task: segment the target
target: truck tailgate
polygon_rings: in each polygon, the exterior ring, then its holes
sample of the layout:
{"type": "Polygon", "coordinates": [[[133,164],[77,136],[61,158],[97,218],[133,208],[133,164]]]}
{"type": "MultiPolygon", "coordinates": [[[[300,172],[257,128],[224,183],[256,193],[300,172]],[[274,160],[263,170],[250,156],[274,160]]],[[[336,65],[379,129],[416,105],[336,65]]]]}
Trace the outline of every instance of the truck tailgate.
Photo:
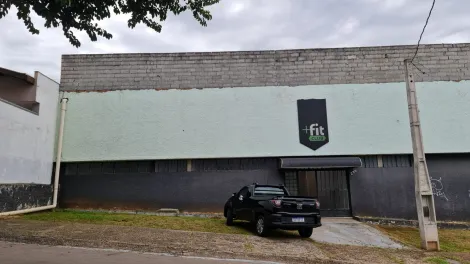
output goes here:
{"type": "Polygon", "coordinates": [[[278,212],[293,213],[301,213],[299,214],[307,213],[305,214],[312,213],[318,213],[319,211],[319,207],[318,200],[314,198],[310,197],[294,196],[286,196],[288,197],[284,197],[280,198],[281,202],[281,206],[278,210],[280,211],[278,212]]]}

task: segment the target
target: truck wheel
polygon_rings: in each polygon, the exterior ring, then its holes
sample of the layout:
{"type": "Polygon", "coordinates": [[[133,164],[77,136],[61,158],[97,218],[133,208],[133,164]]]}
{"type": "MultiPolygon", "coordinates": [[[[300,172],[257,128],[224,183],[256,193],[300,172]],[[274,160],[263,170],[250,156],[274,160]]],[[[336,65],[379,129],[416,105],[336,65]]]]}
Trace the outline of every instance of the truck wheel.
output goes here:
{"type": "Polygon", "coordinates": [[[227,212],[226,221],[226,225],[228,226],[232,226],[233,224],[233,213],[232,208],[228,208],[227,212]]]}
{"type": "Polygon", "coordinates": [[[313,232],[313,228],[302,228],[298,230],[299,233],[302,238],[307,238],[311,237],[311,236],[313,232]]]}
{"type": "Polygon", "coordinates": [[[264,237],[268,235],[269,231],[268,227],[266,225],[264,216],[261,215],[257,217],[256,224],[256,232],[258,236],[264,237]]]}

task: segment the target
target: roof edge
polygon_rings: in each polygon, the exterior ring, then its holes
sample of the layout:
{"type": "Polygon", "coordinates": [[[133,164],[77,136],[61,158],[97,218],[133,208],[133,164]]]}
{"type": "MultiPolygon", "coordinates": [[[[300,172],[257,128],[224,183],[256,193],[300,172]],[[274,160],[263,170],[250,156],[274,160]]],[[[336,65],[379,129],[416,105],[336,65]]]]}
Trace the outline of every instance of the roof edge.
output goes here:
{"type": "MultiPolygon", "coordinates": [[[[263,53],[290,52],[315,51],[339,51],[360,50],[393,49],[415,49],[417,45],[413,44],[407,44],[405,45],[390,45],[368,46],[360,46],[338,47],[321,48],[321,47],[304,48],[292,49],[278,49],[256,50],[242,50],[220,51],[208,51],[176,52],[145,52],[111,53],[97,53],[75,54],[62,54],[62,57],[71,57],[94,56],[118,55],[125,56],[149,55],[150,54],[168,56],[195,55],[206,55],[211,54],[216,55],[250,53],[255,53],[259,54],[263,53]]],[[[470,43],[431,43],[427,44],[420,44],[420,47],[457,47],[470,46],[470,43]]]]}
{"type": "Polygon", "coordinates": [[[35,78],[25,73],[18,72],[4,68],[0,67],[0,75],[8,76],[22,80],[30,84],[35,84],[35,78]]]}

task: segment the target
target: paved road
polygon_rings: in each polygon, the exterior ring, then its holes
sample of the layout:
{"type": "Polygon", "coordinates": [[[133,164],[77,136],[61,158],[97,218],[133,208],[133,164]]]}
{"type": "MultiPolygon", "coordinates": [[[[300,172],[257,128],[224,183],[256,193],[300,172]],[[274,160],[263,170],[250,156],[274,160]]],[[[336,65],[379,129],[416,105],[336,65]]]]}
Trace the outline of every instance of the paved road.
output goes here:
{"type": "Polygon", "coordinates": [[[272,263],[272,262],[232,260],[209,259],[185,257],[178,257],[153,254],[145,254],[126,251],[98,249],[92,249],[65,247],[59,247],[24,244],[19,244],[0,241],[0,263],[5,264],[97,264],[126,264],[130,263],[137,264],[255,264],[272,263]]]}

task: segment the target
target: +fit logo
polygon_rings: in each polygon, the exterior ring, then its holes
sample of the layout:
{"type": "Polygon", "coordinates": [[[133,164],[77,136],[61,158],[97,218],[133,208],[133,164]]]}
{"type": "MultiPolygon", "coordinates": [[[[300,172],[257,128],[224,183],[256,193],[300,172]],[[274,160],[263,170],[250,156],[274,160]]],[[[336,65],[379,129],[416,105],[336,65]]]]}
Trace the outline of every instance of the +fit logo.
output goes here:
{"type": "Polygon", "coordinates": [[[328,125],[327,111],[326,104],[326,99],[297,99],[298,124],[299,142],[303,145],[315,151],[326,144],[330,141],[328,125]]]}
{"type": "Polygon", "coordinates": [[[304,126],[306,127],[302,130],[308,135],[309,135],[309,141],[325,141],[326,139],[325,133],[325,129],[323,126],[319,126],[319,125],[315,123],[316,124],[312,124],[309,126],[304,126]]]}

